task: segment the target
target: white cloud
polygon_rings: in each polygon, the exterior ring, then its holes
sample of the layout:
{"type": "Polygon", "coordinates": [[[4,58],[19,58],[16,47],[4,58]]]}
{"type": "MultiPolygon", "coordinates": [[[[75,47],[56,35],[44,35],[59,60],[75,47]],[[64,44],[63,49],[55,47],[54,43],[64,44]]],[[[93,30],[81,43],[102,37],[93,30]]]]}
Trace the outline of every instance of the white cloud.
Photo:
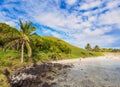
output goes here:
{"type": "Polygon", "coordinates": [[[82,34],[74,34],[73,37],[75,38],[68,39],[69,42],[76,45],[77,46],[81,47],[85,47],[86,44],[89,43],[93,46],[98,45],[101,47],[105,47],[106,46],[107,48],[108,44],[113,44],[118,38],[113,37],[109,35],[102,35],[92,36],[94,35],[90,36],[84,33],[82,34]],[[76,44],[76,42],[77,42],[77,43],[76,44]]]}
{"type": "Polygon", "coordinates": [[[17,24],[14,22],[17,20],[12,20],[4,15],[6,15],[6,13],[5,12],[1,12],[0,15],[0,22],[2,22],[10,25],[16,27],[17,24]]]}
{"type": "Polygon", "coordinates": [[[55,32],[54,32],[50,30],[43,29],[44,34],[49,35],[49,34],[58,38],[62,38],[62,37],[59,33],[55,32]]]}
{"type": "Polygon", "coordinates": [[[70,5],[72,5],[76,3],[78,1],[76,0],[66,0],[66,3],[70,5]]]}
{"type": "Polygon", "coordinates": [[[106,8],[111,9],[116,8],[120,3],[120,1],[118,0],[111,0],[113,1],[109,1],[109,4],[108,2],[106,8]]]}
{"type": "MultiPolygon", "coordinates": [[[[98,0],[86,0],[86,2],[79,3],[80,5],[77,9],[78,11],[74,11],[70,13],[69,13],[68,9],[60,9],[60,0],[35,0],[37,1],[31,0],[29,1],[21,0],[22,3],[18,6],[13,4],[6,4],[5,7],[11,10],[11,13],[15,14],[12,9],[14,7],[17,9],[19,9],[25,12],[27,15],[17,14],[17,17],[19,17],[25,20],[30,20],[34,22],[34,23],[38,23],[52,28],[56,30],[54,31],[48,30],[44,30],[42,31],[46,34],[50,34],[57,37],[61,38],[67,41],[68,42],[72,43],[75,45],[84,47],[85,44],[88,43],[95,45],[97,44],[101,46],[105,46],[113,44],[119,37],[117,38],[111,35],[104,34],[113,30],[112,26],[108,26],[102,27],[102,25],[115,24],[119,25],[120,28],[120,18],[119,13],[120,15],[120,9],[118,8],[116,8],[117,3],[120,2],[119,0],[114,1],[114,3],[108,2],[107,6],[104,8],[99,8],[98,10],[92,11],[88,11],[83,13],[79,13],[79,11],[79,10],[84,9],[90,9],[97,6],[101,6],[104,1],[98,0]],[[110,11],[105,13],[98,16],[98,14],[104,10],[106,9],[109,9],[110,11]],[[88,21],[86,18],[86,21],[83,22],[83,21],[82,17],[84,16],[88,17],[88,21]],[[64,36],[63,34],[56,32],[55,31],[59,31],[63,32],[68,36],[64,36]],[[76,16],[77,15],[79,16],[76,16]]],[[[18,20],[15,20],[5,16],[5,15],[4,11],[3,13],[0,13],[0,21],[10,24],[14,25],[18,20]],[[11,20],[13,21],[10,21],[11,20]]],[[[65,0],[69,7],[72,6],[74,6],[74,4],[77,4],[79,0],[65,0]]]]}
{"type": "Polygon", "coordinates": [[[86,10],[94,7],[99,6],[101,5],[101,1],[100,0],[96,0],[94,1],[82,4],[80,7],[80,9],[86,9],[86,10]]]}
{"type": "Polygon", "coordinates": [[[120,17],[120,9],[115,9],[113,10],[101,15],[98,19],[99,22],[100,20],[100,24],[115,24],[120,25],[120,19],[119,21],[120,17]]]}
{"type": "Polygon", "coordinates": [[[90,22],[92,22],[96,21],[96,16],[90,16],[89,19],[90,22]]]}
{"type": "Polygon", "coordinates": [[[100,30],[101,29],[97,29],[93,31],[92,31],[89,29],[85,29],[84,32],[86,35],[91,36],[98,36],[104,34],[104,31],[100,30]]]}

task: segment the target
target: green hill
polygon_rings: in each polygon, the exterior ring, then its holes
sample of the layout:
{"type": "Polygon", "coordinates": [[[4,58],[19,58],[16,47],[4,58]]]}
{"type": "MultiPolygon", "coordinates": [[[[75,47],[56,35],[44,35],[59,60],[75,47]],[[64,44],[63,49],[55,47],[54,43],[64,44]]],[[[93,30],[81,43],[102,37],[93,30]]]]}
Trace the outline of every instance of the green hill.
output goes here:
{"type": "Polygon", "coordinates": [[[92,52],[85,50],[85,49],[74,46],[58,38],[50,36],[43,36],[43,38],[51,40],[55,42],[59,42],[65,45],[71,49],[71,58],[85,57],[99,56],[102,54],[99,52],[92,52]]]}

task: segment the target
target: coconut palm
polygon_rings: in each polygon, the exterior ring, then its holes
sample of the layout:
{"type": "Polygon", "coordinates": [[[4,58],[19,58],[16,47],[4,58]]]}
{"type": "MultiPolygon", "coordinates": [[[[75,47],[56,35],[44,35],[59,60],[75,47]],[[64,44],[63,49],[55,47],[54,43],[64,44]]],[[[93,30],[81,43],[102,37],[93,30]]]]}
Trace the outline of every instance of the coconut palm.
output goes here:
{"type": "Polygon", "coordinates": [[[90,44],[88,42],[87,45],[85,47],[86,50],[91,51],[92,49],[90,44]]]}
{"type": "Polygon", "coordinates": [[[20,20],[19,19],[20,23],[20,30],[16,30],[18,31],[14,34],[14,37],[10,38],[7,42],[4,47],[4,49],[15,46],[18,48],[21,47],[21,62],[23,62],[24,56],[24,50],[26,46],[28,57],[32,57],[32,50],[30,42],[31,44],[30,40],[30,36],[34,33],[32,32],[36,30],[37,29],[33,26],[30,25],[33,23],[29,22],[26,22],[24,25],[23,22],[20,20]]]}
{"type": "Polygon", "coordinates": [[[97,45],[96,45],[93,50],[96,52],[99,52],[100,51],[100,47],[97,45]]]}

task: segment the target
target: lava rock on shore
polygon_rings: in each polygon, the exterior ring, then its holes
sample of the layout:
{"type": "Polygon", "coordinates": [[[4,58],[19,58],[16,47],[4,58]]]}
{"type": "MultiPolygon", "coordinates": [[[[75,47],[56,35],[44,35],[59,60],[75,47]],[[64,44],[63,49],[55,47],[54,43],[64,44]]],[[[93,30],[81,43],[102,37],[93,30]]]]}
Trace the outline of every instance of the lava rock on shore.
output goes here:
{"type": "Polygon", "coordinates": [[[30,67],[25,67],[16,71],[11,75],[10,80],[11,87],[53,87],[51,86],[56,84],[55,81],[56,83],[55,76],[59,73],[60,75],[60,72],[63,72],[61,71],[67,68],[69,68],[72,66],[68,65],[64,65],[56,63],[41,63],[43,64],[38,64],[34,66],[34,65],[30,67]]]}

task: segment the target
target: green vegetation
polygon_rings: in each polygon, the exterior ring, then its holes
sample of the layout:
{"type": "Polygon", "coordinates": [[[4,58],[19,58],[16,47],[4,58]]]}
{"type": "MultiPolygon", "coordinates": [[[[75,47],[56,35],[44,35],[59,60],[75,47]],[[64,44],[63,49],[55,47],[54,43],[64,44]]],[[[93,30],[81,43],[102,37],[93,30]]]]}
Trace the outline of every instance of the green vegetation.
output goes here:
{"type": "MultiPolygon", "coordinates": [[[[62,40],[54,37],[48,36],[40,36],[34,33],[31,32],[35,30],[35,27],[31,26],[31,24],[30,22],[26,22],[24,25],[20,20],[20,30],[12,27],[4,23],[0,23],[0,54],[1,52],[0,59],[4,60],[3,59],[7,60],[7,58],[9,59],[7,55],[9,55],[14,59],[15,57],[18,60],[20,60],[20,56],[22,60],[23,63],[23,57],[25,57],[25,61],[29,60],[40,61],[56,60],[61,59],[66,59],[71,58],[82,57],[99,56],[100,54],[100,53],[88,51],[81,48],[80,48],[73,46],[62,40]],[[4,52],[2,51],[3,49],[5,50],[4,52]],[[32,57],[30,60],[29,57],[32,57]],[[21,57],[20,55],[21,53],[21,57]],[[8,51],[8,54],[7,53],[8,51]]],[[[90,49],[92,48],[90,47],[89,47],[90,49]]]]}
{"type": "Polygon", "coordinates": [[[85,47],[86,50],[88,51],[95,52],[99,52],[97,53],[102,52],[120,52],[120,49],[110,48],[101,48],[97,45],[94,45],[96,46],[92,48],[90,44],[88,42],[85,47]]]}
{"type": "Polygon", "coordinates": [[[100,49],[98,45],[96,45],[93,49],[93,51],[98,52],[100,51],[100,49]]]}
{"type": "Polygon", "coordinates": [[[21,48],[21,61],[23,64],[24,52],[24,48],[26,47],[28,55],[28,57],[32,57],[32,49],[30,45],[30,40],[31,42],[30,37],[31,36],[33,31],[35,31],[35,27],[33,27],[31,26],[31,22],[26,22],[24,25],[20,19],[20,30],[15,29],[17,30],[16,35],[17,36],[11,37],[10,36],[8,41],[7,39],[7,43],[4,44],[4,49],[5,51],[7,47],[8,49],[11,45],[13,47],[14,44],[14,48],[18,48],[17,49],[21,48]]]}
{"type": "Polygon", "coordinates": [[[101,48],[101,52],[120,52],[120,49],[108,48],[101,48]]]}
{"type": "Polygon", "coordinates": [[[87,45],[85,47],[86,50],[91,51],[92,49],[90,44],[88,42],[87,45]]]}
{"type": "Polygon", "coordinates": [[[82,57],[80,58],[85,57],[90,57],[95,56],[99,56],[102,54],[100,52],[96,52],[88,51],[84,49],[74,46],[64,41],[54,37],[49,36],[45,36],[42,38],[44,38],[55,41],[56,42],[58,42],[63,44],[70,49],[69,50],[68,53],[69,51],[69,57],[66,58],[79,58],[82,57]]]}
{"type": "Polygon", "coordinates": [[[58,38],[49,36],[40,36],[34,33],[33,31],[35,31],[35,27],[31,25],[31,23],[30,22],[26,22],[25,24],[20,21],[20,29],[17,29],[10,26],[4,23],[0,23],[0,85],[2,85],[2,87],[9,87],[9,85],[7,82],[7,80],[4,74],[4,71],[7,69],[11,74],[12,70],[19,68],[19,67],[29,65],[29,64],[44,61],[57,60],[62,59],[86,57],[99,56],[102,54],[98,52],[93,52],[89,50],[84,50],[84,49],[73,46],[70,44],[58,38]],[[21,63],[22,61],[24,63],[21,63]],[[23,60],[24,57],[24,62],[23,60]],[[20,61],[21,58],[21,62],[20,61]]]}

